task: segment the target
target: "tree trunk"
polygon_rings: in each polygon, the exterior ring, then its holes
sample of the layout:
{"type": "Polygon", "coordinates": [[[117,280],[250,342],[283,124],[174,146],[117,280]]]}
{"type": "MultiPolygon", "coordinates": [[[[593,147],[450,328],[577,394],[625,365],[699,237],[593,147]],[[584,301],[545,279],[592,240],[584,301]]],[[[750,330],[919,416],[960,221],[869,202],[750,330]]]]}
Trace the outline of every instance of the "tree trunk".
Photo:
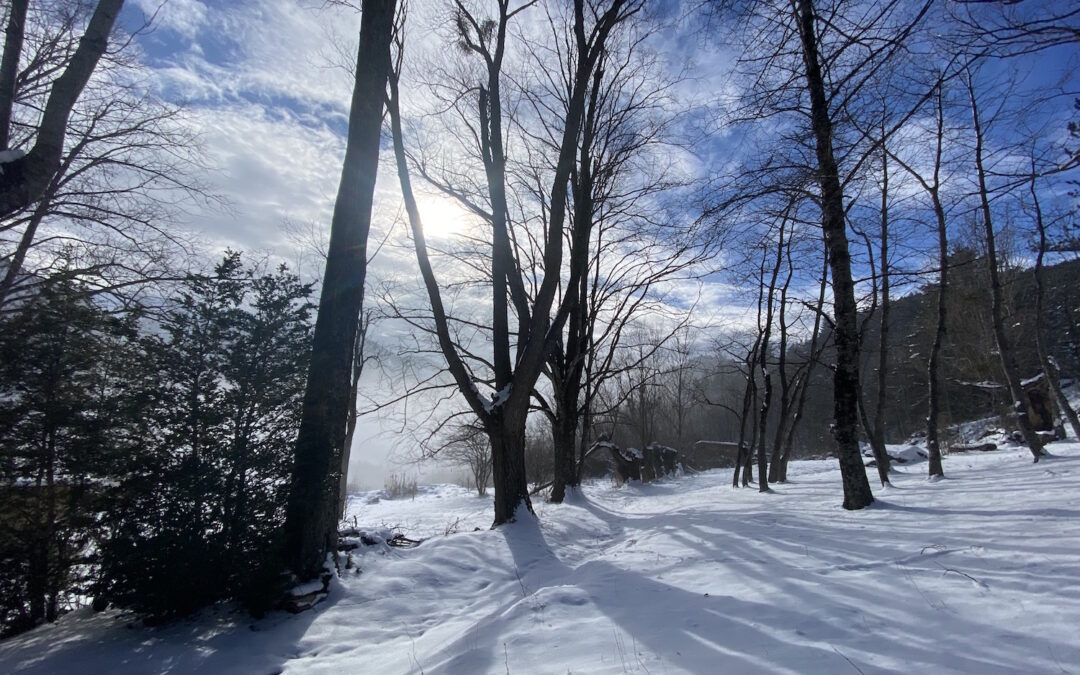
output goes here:
{"type": "Polygon", "coordinates": [[[824,344],[819,347],[821,321],[828,281],[829,262],[827,249],[823,252],[821,277],[819,287],[819,295],[815,310],[815,316],[805,373],[798,394],[798,398],[791,423],[789,427],[780,464],[778,482],[786,482],[787,468],[793,448],[794,436],[802,418],[807,394],[812,378],[813,370],[819,360],[824,344]]]}
{"type": "Polygon", "coordinates": [[[580,414],[579,402],[589,337],[587,329],[588,307],[586,294],[588,286],[588,243],[594,220],[592,157],[591,148],[595,123],[595,107],[602,71],[598,68],[594,75],[591,100],[583,127],[583,134],[574,186],[575,229],[580,228],[570,251],[570,263],[576,270],[579,282],[567,289],[569,307],[564,354],[553,353],[550,359],[555,405],[555,419],[552,427],[554,446],[554,472],[551,499],[552,503],[562,503],[567,486],[576,487],[579,483],[579,475],[575,461],[575,440],[580,414]]]}
{"type": "MultiPolygon", "coordinates": [[[[739,448],[733,478],[733,487],[739,487],[741,471],[741,486],[747,486],[752,479],[753,450],[756,445],[756,434],[757,424],[750,417],[757,401],[756,374],[757,353],[760,345],[761,333],[759,333],[747,354],[744,364],[746,368],[746,385],[741,409],[738,448],[739,448]],[[749,444],[746,439],[748,423],[751,435],[749,444]]],[[[760,325],[760,313],[764,284],[763,279],[759,286],[758,311],[758,320],[760,325]]]]}
{"type": "Polygon", "coordinates": [[[2,58],[0,58],[0,152],[9,148],[11,118],[13,107],[17,92],[16,84],[25,32],[25,24],[29,0],[12,0],[8,23],[5,30],[5,43],[2,58]]]}
{"type": "Polygon", "coordinates": [[[783,440],[785,435],[786,423],[790,412],[791,396],[791,383],[787,374],[788,328],[786,314],[788,293],[794,272],[790,239],[786,248],[787,274],[784,284],[781,288],[778,317],[780,332],[780,337],[777,370],[780,382],[780,405],[770,461],[768,479],[772,482],[777,482],[781,474],[781,460],[783,452],[783,440]]]}
{"type": "Polygon", "coordinates": [[[864,508],[873,502],[873,497],[860,454],[858,442],[859,368],[857,313],[850,264],[842,190],[832,144],[832,125],[818,51],[813,0],[797,0],[797,13],[807,84],[811,102],[811,113],[821,191],[822,227],[829,254],[832,277],[835,323],[834,331],[837,360],[834,381],[834,432],[844,491],[843,508],[851,510],[864,508]]]}
{"type": "Polygon", "coordinates": [[[21,272],[27,254],[33,243],[38,228],[49,210],[51,199],[47,195],[38,202],[28,222],[15,251],[9,261],[3,278],[0,282],[0,307],[6,304],[21,272]]]}
{"type": "Polygon", "coordinates": [[[500,414],[493,416],[487,423],[486,429],[491,443],[493,468],[492,474],[494,486],[494,519],[493,526],[515,521],[519,507],[524,507],[529,513],[533,511],[528,489],[525,462],[525,432],[527,408],[519,410],[512,406],[506,406],[501,409],[500,414]]]}
{"type": "Polygon", "coordinates": [[[1004,326],[1003,293],[999,275],[995,236],[983,158],[983,134],[973,83],[969,76],[967,84],[971,107],[976,144],[975,157],[985,239],[987,250],[987,270],[990,287],[993,330],[1002,366],[1012,398],[1018,424],[1036,463],[1044,453],[1041,441],[1031,423],[1029,416],[1030,403],[1023,387],[1018,365],[1004,326]]]}
{"type": "Polygon", "coordinates": [[[566,409],[572,404],[576,409],[576,401],[572,403],[566,400],[560,400],[557,396],[555,414],[552,424],[552,433],[554,448],[554,477],[550,499],[554,503],[561,503],[565,496],[566,488],[576,486],[578,482],[575,464],[575,442],[578,423],[577,415],[566,409]]]}
{"type": "Polygon", "coordinates": [[[945,211],[939,195],[938,186],[936,180],[931,195],[936,216],[937,226],[939,262],[939,286],[937,296],[937,317],[934,337],[927,366],[928,380],[927,442],[929,471],[929,477],[944,477],[939,435],[940,388],[939,363],[946,330],[948,274],[948,244],[945,211]]]}
{"type": "Polygon", "coordinates": [[[745,456],[748,451],[746,441],[746,421],[751,409],[751,382],[752,370],[750,375],[747,376],[747,382],[744,389],[744,393],[739,421],[740,426],[739,430],[738,449],[733,474],[732,483],[732,487],[739,487],[741,474],[745,460],[745,456]]]}
{"type": "Polygon", "coordinates": [[[881,199],[880,250],[880,281],[881,295],[879,327],[879,355],[876,381],[877,387],[877,395],[870,439],[877,465],[880,480],[883,487],[889,484],[890,460],[885,444],[885,412],[887,400],[887,384],[889,320],[890,310],[890,280],[888,258],[889,215],[888,208],[888,171],[887,152],[884,148],[884,122],[882,128],[883,145],[882,160],[883,179],[881,199]]]}
{"type": "Polygon", "coordinates": [[[769,492],[766,441],[768,416],[772,397],[772,380],[768,365],[768,360],[773,314],[773,307],[776,285],[783,258],[785,222],[781,221],[777,246],[777,255],[768,286],[765,301],[764,324],[761,323],[761,310],[759,305],[759,327],[761,331],[758,365],[761,371],[764,390],[759,410],[757,437],[757,456],[759,492],[769,492]]]}
{"type": "Polygon", "coordinates": [[[361,314],[366,270],[366,249],[377,169],[385,87],[390,67],[390,45],[395,9],[395,0],[364,0],[354,87],[345,160],[333,216],[323,287],[314,332],[312,350],[285,524],[285,555],[291,569],[302,581],[320,575],[326,555],[336,544],[339,475],[345,436],[357,322],[361,314]]]}
{"type": "Polygon", "coordinates": [[[365,363],[366,334],[371,320],[371,312],[359,316],[353,359],[349,396],[345,438],[342,449],[341,469],[338,493],[338,520],[344,519],[348,491],[347,485],[352,446],[358,421],[357,401],[359,381],[362,375],[365,363]]]}

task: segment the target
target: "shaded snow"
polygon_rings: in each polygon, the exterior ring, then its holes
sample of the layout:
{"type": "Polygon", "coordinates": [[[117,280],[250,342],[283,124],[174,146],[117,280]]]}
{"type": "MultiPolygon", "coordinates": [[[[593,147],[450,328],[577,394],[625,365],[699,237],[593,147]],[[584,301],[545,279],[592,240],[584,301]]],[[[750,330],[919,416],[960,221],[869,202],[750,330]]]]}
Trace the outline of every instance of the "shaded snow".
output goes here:
{"type": "Polygon", "coordinates": [[[398,527],[409,536],[432,537],[413,550],[374,548],[356,558],[362,571],[334,582],[330,599],[298,617],[277,613],[258,623],[221,610],[167,628],[128,628],[116,613],[81,613],[0,644],[0,672],[219,673],[532,673],[929,672],[1010,673],[1063,672],[1080,661],[1080,444],[1052,443],[1056,458],[1032,464],[1025,449],[947,456],[945,481],[928,482],[923,464],[899,466],[874,507],[857,512],[843,511],[836,460],[794,462],[790,481],[769,494],[730,489],[728,471],[710,472],[643,486],[588,485],[562,505],[536,504],[540,517],[489,531],[491,501],[450,485],[424,488],[414,500],[375,499],[376,493],[353,496],[348,509],[362,528],[398,527]]]}

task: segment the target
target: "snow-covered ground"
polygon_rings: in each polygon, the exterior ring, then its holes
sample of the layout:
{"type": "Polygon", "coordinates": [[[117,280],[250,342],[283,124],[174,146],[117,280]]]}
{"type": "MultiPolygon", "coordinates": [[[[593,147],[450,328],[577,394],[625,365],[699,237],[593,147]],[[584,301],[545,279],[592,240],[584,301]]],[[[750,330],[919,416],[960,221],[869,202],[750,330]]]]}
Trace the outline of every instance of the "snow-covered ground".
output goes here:
{"type": "Polygon", "coordinates": [[[945,481],[928,482],[925,462],[897,467],[894,488],[877,491],[878,504],[860,512],[843,511],[836,461],[793,462],[789,482],[767,495],[729,488],[729,472],[711,472],[644,486],[590,485],[564,505],[536,504],[539,517],[489,531],[490,501],[453,486],[428,487],[412,500],[376,500],[377,493],[354,495],[349,508],[360,527],[400,526],[407,535],[429,537],[417,549],[368,549],[356,560],[362,570],[338,581],[329,600],[300,616],[277,613],[257,623],[224,609],[164,628],[129,627],[122,615],[82,612],[0,644],[0,673],[464,673],[939,673],[1060,673],[1080,670],[1080,443],[1053,443],[1049,448],[1057,457],[1033,465],[1025,449],[947,456],[945,481]]]}

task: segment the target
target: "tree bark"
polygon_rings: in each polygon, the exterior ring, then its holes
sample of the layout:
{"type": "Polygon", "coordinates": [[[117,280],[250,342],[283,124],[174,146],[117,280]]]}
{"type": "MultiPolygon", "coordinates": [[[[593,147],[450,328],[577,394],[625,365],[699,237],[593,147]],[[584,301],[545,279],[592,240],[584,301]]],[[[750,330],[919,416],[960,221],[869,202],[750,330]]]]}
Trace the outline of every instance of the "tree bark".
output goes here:
{"type": "Polygon", "coordinates": [[[837,360],[834,381],[834,432],[844,491],[843,508],[853,510],[864,508],[874,501],[859,450],[858,440],[859,368],[857,313],[850,264],[842,190],[832,144],[832,123],[818,49],[813,0],[795,0],[808,91],[811,102],[811,115],[821,189],[822,227],[829,254],[834,305],[834,331],[837,360]]]}
{"type": "Polygon", "coordinates": [[[794,272],[790,239],[786,248],[787,276],[781,289],[778,316],[780,336],[777,370],[780,382],[780,405],[770,461],[768,478],[770,482],[778,482],[781,474],[781,460],[783,453],[783,441],[790,412],[792,381],[788,379],[787,368],[788,336],[787,313],[787,296],[794,272]]]}
{"type": "Polygon", "coordinates": [[[365,358],[366,337],[371,318],[370,311],[358,317],[358,324],[354,350],[348,405],[348,413],[345,437],[342,448],[341,467],[338,492],[338,520],[344,519],[348,488],[348,472],[351,456],[351,448],[353,443],[358,422],[357,400],[359,381],[364,370],[365,358]]]}
{"type": "Polygon", "coordinates": [[[8,23],[5,30],[5,43],[2,58],[0,58],[0,151],[9,149],[11,117],[17,90],[16,84],[25,32],[25,24],[29,0],[12,0],[8,23]]]}
{"type": "Polygon", "coordinates": [[[995,236],[983,157],[983,132],[974,85],[969,73],[967,84],[975,137],[975,158],[982,218],[987,250],[987,271],[990,287],[993,330],[1003,370],[1008,384],[1020,430],[1036,463],[1043,454],[1042,443],[1030,421],[1029,414],[1030,405],[1027,394],[1024,390],[1018,364],[1004,326],[1003,293],[999,275],[995,236]]]}
{"type": "Polygon", "coordinates": [[[808,360],[802,382],[799,389],[798,398],[786,438],[784,449],[781,459],[777,482],[786,482],[787,470],[793,448],[794,437],[799,424],[802,419],[806,399],[812,378],[813,371],[819,359],[824,346],[819,347],[820,331],[829,271],[828,253],[827,249],[823,252],[821,276],[819,287],[819,294],[815,310],[815,315],[808,355],[808,360]]]}
{"type": "Polygon", "coordinates": [[[764,323],[760,323],[761,311],[759,307],[759,327],[761,331],[758,365],[761,372],[764,391],[760,403],[758,418],[757,445],[757,460],[759,492],[769,492],[769,479],[767,462],[766,441],[768,416],[772,398],[772,377],[768,365],[768,359],[772,325],[775,290],[783,258],[784,244],[784,236],[786,225],[785,220],[781,220],[777,245],[777,253],[767,290],[765,301],[764,323]]]}
{"type": "Polygon", "coordinates": [[[34,241],[38,228],[49,210],[51,200],[48,196],[44,196],[35,207],[28,221],[18,244],[8,263],[3,278],[0,282],[0,307],[4,306],[21,273],[26,256],[34,241]]]}
{"type": "MultiPolygon", "coordinates": [[[[948,274],[948,249],[947,226],[944,208],[940,198],[939,188],[936,178],[931,194],[937,225],[939,264],[939,276],[937,298],[937,317],[935,331],[927,366],[928,384],[927,440],[928,458],[928,473],[930,478],[939,477],[944,478],[939,433],[940,389],[939,364],[946,331],[948,274]]],[[[940,163],[941,141],[939,137],[938,150],[940,163]]],[[[943,117],[939,117],[939,123],[943,123],[943,117]]],[[[939,116],[944,115],[939,109],[939,116]]],[[[935,174],[939,170],[936,165],[935,174]]]]}
{"type": "Polygon", "coordinates": [[[885,444],[885,412],[887,400],[888,340],[889,332],[890,298],[890,280],[888,258],[889,215],[888,208],[888,154],[885,148],[885,131],[883,122],[882,127],[882,161],[883,179],[881,199],[880,248],[880,284],[881,294],[879,328],[879,343],[878,366],[876,375],[877,393],[870,440],[876,460],[879,478],[883,487],[889,484],[890,460],[885,444]]]}
{"type": "Polygon", "coordinates": [[[31,204],[47,189],[60,164],[69,116],[74,105],[107,47],[109,35],[123,4],[123,0],[99,0],[79,45],[64,71],[52,85],[33,146],[25,156],[3,165],[3,172],[0,176],[0,219],[5,217],[31,204]]]}
{"type": "Polygon", "coordinates": [[[285,524],[285,554],[290,568],[302,581],[320,575],[326,554],[334,549],[336,542],[339,477],[346,426],[357,323],[362,310],[366,264],[366,250],[378,161],[384,94],[390,67],[390,46],[396,0],[364,0],[346,154],[334,212],[320,303],[314,331],[312,351],[285,524]]]}

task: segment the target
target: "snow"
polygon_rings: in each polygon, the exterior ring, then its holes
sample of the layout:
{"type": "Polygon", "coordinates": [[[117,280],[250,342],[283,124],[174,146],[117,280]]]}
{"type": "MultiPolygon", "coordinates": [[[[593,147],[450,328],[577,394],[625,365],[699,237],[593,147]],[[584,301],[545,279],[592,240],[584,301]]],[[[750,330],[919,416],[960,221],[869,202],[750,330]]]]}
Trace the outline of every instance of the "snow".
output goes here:
{"type": "Polygon", "coordinates": [[[4,170],[2,165],[7,163],[14,162],[25,156],[25,151],[18,149],[9,149],[7,150],[0,150],[0,175],[3,175],[4,170]]]}
{"type": "Polygon", "coordinates": [[[1041,381],[1045,377],[1044,373],[1040,372],[1037,374],[1029,378],[1021,380],[1021,386],[1026,387],[1041,381]]]}
{"type": "Polygon", "coordinates": [[[511,389],[512,383],[507,383],[506,385],[496,392],[491,395],[491,401],[482,401],[485,411],[489,413],[504,405],[509,398],[511,389]]]}
{"type": "Polygon", "coordinates": [[[20,149],[9,149],[7,150],[0,150],[0,164],[16,161],[24,157],[26,153],[20,149]]]}
{"type": "MultiPolygon", "coordinates": [[[[886,451],[891,459],[900,464],[916,463],[928,459],[928,453],[926,449],[917,445],[911,444],[904,444],[900,445],[886,444],[886,451]]],[[[860,444],[862,453],[866,457],[873,457],[873,451],[869,444],[860,444]]]]}
{"type": "Polygon", "coordinates": [[[363,547],[353,559],[360,569],[332,582],[330,597],[312,610],[295,616],[277,612],[258,622],[224,608],[163,628],[131,627],[120,613],[75,612],[57,623],[0,643],[0,672],[217,673],[820,673],[1033,673],[1068,672],[1080,658],[1080,444],[1059,442],[1050,447],[1055,457],[1033,464],[1025,448],[946,456],[946,481],[926,481],[924,464],[899,465],[874,507],[855,512],[843,511],[836,460],[792,462],[788,484],[774,485],[774,494],[731,488],[729,471],[712,471],[646,485],[597,482],[571,494],[562,506],[535,501],[539,518],[522,513],[515,524],[490,531],[491,502],[457,486],[425,486],[414,499],[389,500],[372,493],[351,496],[349,521],[368,531],[394,530],[427,540],[415,548],[363,547]]]}

